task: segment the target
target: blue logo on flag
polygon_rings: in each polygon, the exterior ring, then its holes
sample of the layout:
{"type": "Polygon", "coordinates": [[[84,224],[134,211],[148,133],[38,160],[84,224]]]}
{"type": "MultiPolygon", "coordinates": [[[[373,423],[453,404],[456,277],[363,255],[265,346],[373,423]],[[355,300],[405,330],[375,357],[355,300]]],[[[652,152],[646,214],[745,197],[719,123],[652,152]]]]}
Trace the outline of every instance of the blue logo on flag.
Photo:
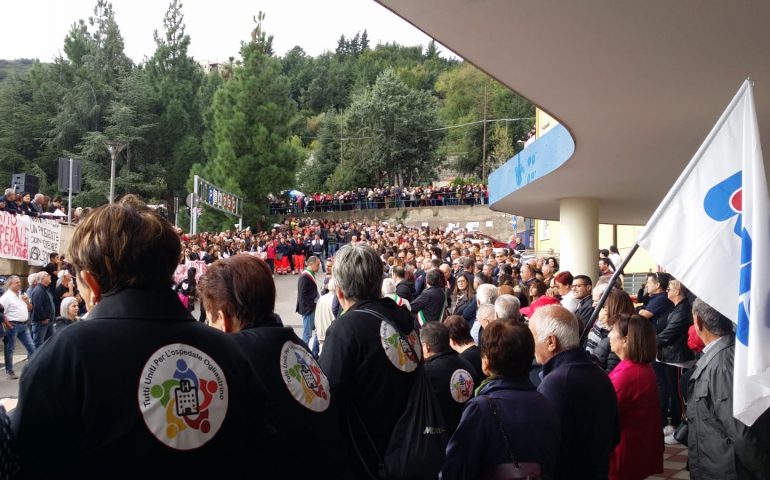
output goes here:
{"type": "Polygon", "coordinates": [[[741,239],[741,252],[739,286],[739,302],[738,322],[736,332],[736,337],[743,345],[748,345],[749,323],[749,314],[750,308],[747,297],[751,287],[751,269],[752,257],[751,238],[748,231],[742,225],[742,171],[738,172],[713,186],[707,193],[704,199],[704,209],[708,216],[717,221],[726,221],[737,215],[734,231],[741,239]]]}

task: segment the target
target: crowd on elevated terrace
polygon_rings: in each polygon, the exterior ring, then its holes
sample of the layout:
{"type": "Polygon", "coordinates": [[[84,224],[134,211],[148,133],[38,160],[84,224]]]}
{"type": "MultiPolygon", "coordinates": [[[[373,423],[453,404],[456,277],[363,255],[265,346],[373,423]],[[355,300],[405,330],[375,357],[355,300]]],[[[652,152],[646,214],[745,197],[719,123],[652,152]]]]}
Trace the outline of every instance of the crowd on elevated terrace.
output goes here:
{"type": "Polygon", "coordinates": [[[276,196],[270,195],[269,200],[271,214],[296,214],[339,211],[440,206],[477,205],[488,204],[488,193],[487,186],[483,184],[460,185],[401,187],[397,186],[377,188],[359,188],[346,191],[306,194],[296,191],[276,196]]]}

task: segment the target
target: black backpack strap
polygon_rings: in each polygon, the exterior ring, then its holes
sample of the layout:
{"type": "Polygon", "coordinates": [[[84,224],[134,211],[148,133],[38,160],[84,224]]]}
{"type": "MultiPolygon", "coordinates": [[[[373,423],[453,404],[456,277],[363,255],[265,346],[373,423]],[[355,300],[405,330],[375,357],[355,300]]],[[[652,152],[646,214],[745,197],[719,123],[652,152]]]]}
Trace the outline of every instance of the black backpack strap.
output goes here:
{"type": "Polygon", "coordinates": [[[497,412],[496,405],[494,399],[488,395],[483,395],[490,408],[498,426],[499,430],[502,435],[508,453],[516,469],[518,469],[519,465],[511,448],[510,443],[499,416],[497,412]]]}
{"type": "MultiPolygon", "coordinates": [[[[348,415],[348,433],[355,451],[365,471],[372,480],[378,480],[378,477],[370,471],[355,439],[352,427],[351,417],[350,412],[348,415]]],[[[349,411],[351,411],[356,418],[378,460],[378,465],[382,463],[382,459],[360,415],[357,408],[351,401],[349,411]]]]}

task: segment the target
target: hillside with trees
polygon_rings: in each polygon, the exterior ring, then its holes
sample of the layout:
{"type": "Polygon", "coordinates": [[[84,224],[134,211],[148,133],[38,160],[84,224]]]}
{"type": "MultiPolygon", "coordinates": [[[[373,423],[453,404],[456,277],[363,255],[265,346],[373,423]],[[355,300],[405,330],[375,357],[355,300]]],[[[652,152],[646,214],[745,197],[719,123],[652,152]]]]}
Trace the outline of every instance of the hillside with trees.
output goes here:
{"type": "MultiPolygon", "coordinates": [[[[267,195],[297,188],[306,192],[343,190],[364,186],[427,184],[437,179],[438,171],[447,168],[479,179],[515,153],[534,123],[534,107],[468,63],[442,56],[434,41],[424,46],[405,46],[392,43],[371,45],[365,30],[350,38],[341,35],[335,50],[312,57],[298,45],[281,56],[275,54],[264,13],[255,17],[254,31],[245,33],[240,52],[208,74],[188,52],[191,38],[186,32],[181,1],[172,0],[154,38],[156,49],[137,65],[124,53],[124,42],[110,2],[98,0],[91,17],[74,22],[63,41],[61,53],[50,65],[31,60],[0,60],[0,177],[9,180],[12,172],[25,172],[39,176],[43,193],[56,195],[57,157],[68,156],[83,160],[83,192],[74,197],[72,206],[97,206],[108,201],[110,160],[106,141],[118,142],[116,194],[138,193],[151,202],[173,206],[174,196],[183,199],[191,190],[195,173],[245,199],[245,223],[252,225],[265,220],[267,195]]],[[[226,227],[233,219],[208,210],[200,217],[201,228],[226,227]]],[[[186,211],[181,211],[180,224],[186,221],[186,211]]]]}

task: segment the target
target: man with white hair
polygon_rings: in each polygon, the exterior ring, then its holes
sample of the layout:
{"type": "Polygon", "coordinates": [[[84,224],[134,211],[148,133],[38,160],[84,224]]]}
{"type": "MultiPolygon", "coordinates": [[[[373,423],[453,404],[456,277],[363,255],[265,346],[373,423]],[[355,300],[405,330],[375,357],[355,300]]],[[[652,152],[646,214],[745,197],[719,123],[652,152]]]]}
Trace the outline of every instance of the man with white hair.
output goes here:
{"type": "Polygon", "coordinates": [[[497,319],[501,321],[520,322],[520,302],[518,298],[510,294],[499,295],[494,304],[494,307],[497,319]]]}
{"type": "MultiPolygon", "coordinates": [[[[497,298],[497,290],[495,286],[488,283],[479,285],[476,294],[476,305],[479,309],[474,309],[474,320],[471,329],[471,335],[475,342],[479,345],[480,333],[481,329],[483,326],[480,321],[481,317],[478,312],[482,305],[488,304],[492,307],[492,311],[494,314],[494,304],[497,298]]],[[[464,310],[464,317],[466,312],[464,310]]]]}
{"type": "Polygon", "coordinates": [[[559,305],[543,306],[535,311],[528,324],[535,341],[535,356],[538,363],[542,364],[542,380],[537,390],[551,401],[560,413],[562,435],[556,479],[587,478],[607,478],[609,469],[609,456],[620,440],[617,399],[614,388],[606,373],[589,359],[584,350],[580,348],[579,321],[571,312],[559,305]]]}
{"type": "Polygon", "coordinates": [[[411,306],[409,301],[405,298],[397,294],[397,286],[395,282],[392,278],[385,278],[383,281],[382,287],[381,289],[383,298],[389,298],[394,301],[397,305],[405,308],[409,311],[411,311],[411,306]]]}
{"type": "Polygon", "coordinates": [[[336,282],[332,276],[326,286],[327,292],[319,298],[315,308],[314,323],[319,346],[319,353],[322,352],[326,336],[326,332],[336,317],[333,310],[333,305],[336,294],[336,282]]]}

